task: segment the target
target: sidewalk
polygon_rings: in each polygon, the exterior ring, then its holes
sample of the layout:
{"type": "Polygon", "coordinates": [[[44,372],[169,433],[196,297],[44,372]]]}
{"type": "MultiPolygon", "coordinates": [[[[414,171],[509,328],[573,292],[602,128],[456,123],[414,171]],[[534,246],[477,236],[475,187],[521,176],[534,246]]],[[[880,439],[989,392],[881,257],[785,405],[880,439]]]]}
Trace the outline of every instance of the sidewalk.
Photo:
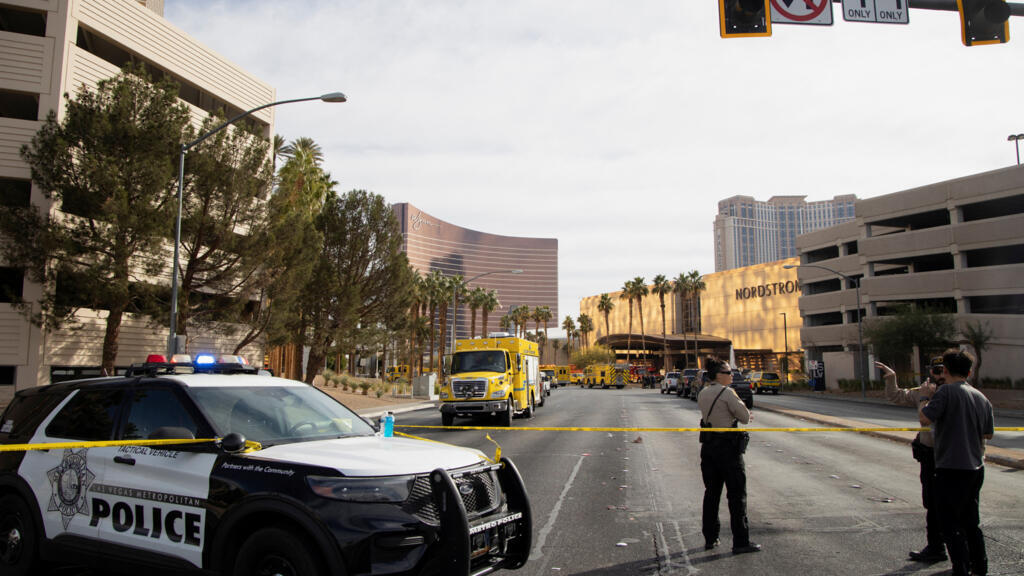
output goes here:
{"type": "MultiPolygon", "coordinates": [[[[857,428],[867,428],[878,427],[878,425],[850,419],[828,416],[800,410],[776,407],[759,404],[756,409],[778,413],[821,424],[828,427],[857,428]]],[[[1016,469],[1024,469],[1024,451],[1020,450],[987,446],[985,458],[988,462],[1016,469]]],[[[892,432],[862,432],[872,436],[909,444],[916,435],[916,432],[906,432],[894,431],[892,432]]],[[[866,402],[871,402],[871,399],[865,400],[857,398],[849,401],[866,402]]],[[[837,401],[842,401],[847,399],[841,398],[833,398],[837,401]]]]}

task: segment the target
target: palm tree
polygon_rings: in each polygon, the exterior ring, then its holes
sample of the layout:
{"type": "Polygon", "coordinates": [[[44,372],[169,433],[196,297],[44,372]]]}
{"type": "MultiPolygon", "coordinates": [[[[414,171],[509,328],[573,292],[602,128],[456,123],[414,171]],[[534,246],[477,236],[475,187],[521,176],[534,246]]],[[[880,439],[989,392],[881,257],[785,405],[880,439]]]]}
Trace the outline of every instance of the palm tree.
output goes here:
{"type": "Polygon", "coordinates": [[[632,280],[627,280],[624,284],[621,290],[619,298],[627,300],[628,308],[628,321],[627,344],[627,356],[626,360],[627,364],[630,362],[631,340],[632,327],[633,309],[633,299],[632,280]]]}
{"type": "Polygon", "coordinates": [[[644,361],[646,362],[646,349],[643,311],[642,307],[643,299],[650,293],[643,277],[638,276],[632,281],[633,293],[633,298],[635,301],[640,320],[642,341],[642,345],[644,361]]]}
{"type": "Polygon", "coordinates": [[[651,293],[657,295],[659,299],[662,321],[663,351],[663,369],[666,373],[669,371],[668,364],[666,332],[665,305],[665,295],[672,292],[672,286],[670,281],[663,274],[659,274],[654,278],[651,293]]]}
{"type": "Polygon", "coordinates": [[[690,280],[688,276],[684,273],[679,273],[676,278],[672,281],[673,285],[673,291],[679,296],[680,308],[680,326],[681,330],[684,334],[684,357],[686,360],[686,366],[689,366],[688,357],[688,345],[689,341],[685,338],[686,326],[682,321],[682,309],[684,299],[688,297],[690,280]]]}
{"type": "Polygon", "coordinates": [[[466,300],[471,312],[471,325],[470,338],[476,338],[476,325],[477,311],[484,305],[484,300],[487,296],[486,291],[480,286],[474,288],[469,293],[466,300]]]}
{"type": "Polygon", "coordinates": [[[499,326],[503,331],[507,332],[511,329],[512,319],[512,310],[509,313],[501,317],[499,321],[499,326]]]}
{"type": "Polygon", "coordinates": [[[515,317],[514,319],[518,329],[521,334],[521,337],[525,338],[529,320],[532,318],[532,312],[529,306],[523,305],[515,309],[515,317]]]}
{"type": "MultiPolygon", "coordinates": [[[[535,307],[532,313],[532,318],[535,322],[536,330],[539,336],[540,332],[540,327],[542,324],[544,330],[542,343],[547,341],[548,337],[547,330],[547,324],[550,320],[552,316],[549,306],[538,306],[540,307],[535,307]]],[[[543,343],[541,349],[541,354],[543,357],[543,343]]]]}
{"type": "Polygon", "coordinates": [[[989,347],[993,334],[987,322],[983,323],[978,321],[965,323],[962,333],[965,341],[974,349],[977,361],[972,372],[973,385],[978,388],[981,383],[980,374],[982,363],[982,352],[989,347]]]}
{"type": "Polygon", "coordinates": [[[690,321],[693,326],[695,359],[699,353],[697,335],[700,329],[699,316],[699,301],[700,293],[706,289],[706,285],[700,274],[697,270],[691,270],[688,275],[690,296],[689,303],[691,308],[690,317],[690,321]],[[693,321],[696,315],[696,322],[693,321]]]}
{"type": "Polygon", "coordinates": [[[606,327],[606,337],[610,334],[609,326],[609,316],[615,305],[611,297],[606,293],[602,293],[597,306],[598,311],[603,313],[606,327]]]}
{"type": "Polygon", "coordinates": [[[566,342],[566,346],[567,358],[571,357],[571,343],[573,335],[575,331],[575,324],[571,316],[567,315],[560,326],[565,330],[567,339],[566,342]]]}
{"type": "Polygon", "coordinates": [[[437,318],[439,306],[447,306],[447,301],[442,298],[442,285],[445,281],[444,276],[436,269],[430,272],[424,279],[424,286],[429,309],[430,340],[429,361],[429,366],[433,371],[436,346],[436,342],[435,319],[437,318]]]}
{"type": "MultiPolygon", "coordinates": [[[[501,305],[495,290],[492,289],[486,292],[486,296],[482,301],[481,307],[482,319],[482,335],[486,336],[488,332],[488,318],[490,313],[499,308],[501,305]]],[[[502,329],[507,330],[507,326],[502,329]]]]}
{"type": "Polygon", "coordinates": [[[464,289],[465,283],[461,275],[443,276],[439,283],[438,292],[439,301],[438,305],[438,309],[440,313],[440,326],[439,330],[440,340],[440,351],[438,359],[438,374],[442,374],[443,362],[444,356],[446,355],[448,339],[447,335],[448,313],[448,306],[452,301],[456,292],[464,289]]]}
{"type": "Polygon", "coordinates": [[[586,314],[580,314],[577,320],[579,325],[578,329],[583,339],[583,346],[588,349],[590,345],[589,335],[594,329],[593,319],[586,314]]]}

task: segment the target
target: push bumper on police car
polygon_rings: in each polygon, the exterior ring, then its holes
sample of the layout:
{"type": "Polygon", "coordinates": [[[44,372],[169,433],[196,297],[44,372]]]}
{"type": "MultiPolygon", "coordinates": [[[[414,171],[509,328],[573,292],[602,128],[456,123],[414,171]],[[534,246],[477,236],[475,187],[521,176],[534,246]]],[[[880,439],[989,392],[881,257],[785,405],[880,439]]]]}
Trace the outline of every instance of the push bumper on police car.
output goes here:
{"type": "Polygon", "coordinates": [[[518,471],[509,459],[502,458],[498,464],[452,473],[440,468],[430,474],[431,490],[438,513],[440,542],[445,553],[441,567],[442,574],[480,576],[502,569],[518,569],[527,562],[532,544],[532,515],[524,484],[518,471]],[[472,508],[478,505],[471,479],[489,471],[497,474],[500,489],[504,491],[506,505],[500,511],[471,520],[467,507],[472,508]]]}

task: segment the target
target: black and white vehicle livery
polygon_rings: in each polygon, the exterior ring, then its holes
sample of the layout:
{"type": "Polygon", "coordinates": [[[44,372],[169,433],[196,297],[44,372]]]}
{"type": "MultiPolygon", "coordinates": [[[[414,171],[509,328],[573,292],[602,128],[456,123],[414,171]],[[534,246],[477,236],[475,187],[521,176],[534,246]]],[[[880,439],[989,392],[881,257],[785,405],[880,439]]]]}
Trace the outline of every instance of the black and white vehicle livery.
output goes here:
{"type": "Polygon", "coordinates": [[[299,576],[385,574],[477,575],[524,566],[530,552],[532,524],[529,502],[520,474],[509,459],[493,463],[477,450],[407,438],[381,436],[375,427],[324,393],[301,382],[261,375],[241,364],[213,365],[182,375],[182,366],[155,363],[132,369],[127,376],[61,383],[18,392],[0,419],[0,445],[162,439],[219,438],[214,442],[153,447],[120,445],[0,452],[0,575],[19,576],[40,573],[41,559],[58,559],[104,566],[157,567],[179,572],[232,575],[275,574],[299,576]],[[259,442],[261,449],[248,449],[246,440],[259,442]]]}

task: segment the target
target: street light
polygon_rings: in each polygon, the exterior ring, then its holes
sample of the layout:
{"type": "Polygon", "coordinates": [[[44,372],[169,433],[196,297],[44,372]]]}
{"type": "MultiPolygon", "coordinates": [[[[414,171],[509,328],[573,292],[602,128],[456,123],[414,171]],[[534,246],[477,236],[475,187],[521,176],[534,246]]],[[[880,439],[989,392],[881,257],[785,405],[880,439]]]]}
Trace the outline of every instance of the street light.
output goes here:
{"type": "Polygon", "coordinates": [[[848,281],[855,281],[857,309],[858,341],[859,350],[860,378],[862,393],[862,398],[866,396],[866,380],[865,380],[867,368],[866,366],[863,342],[861,306],[861,301],[859,292],[860,278],[855,279],[830,268],[824,266],[811,264],[801,265],[796,265],[788,264],[783,266],[784,269],[803,268],[817,268],[825,270],[837,275],[848,281]]]}
{"type": "MultiPolygon", "coordinates": [[[[457,300],[458,292],[456,289],[453,293],[453,316],[451,336],[451,349],[453,353],[455,349],[457,318],[457,300]]],[[[523,274],[523,269],[509,269],[507,270],[497,270],[485,272],[472,277],[465,281],[468,288],[468,283],[487,275],[504,273],[513,274],[523,274]]]]}
{"type": "Polygon", "coordinates": [[[181,145],[180,149],[177,198],[178,202],[178,208],[175,226],[175,233],[173,257],[170,328],[167,348],[168,352],[167,356],[168,362],[177,351],[176,333],[177,327],[177,310],[179,253],[182,213],[184,166],[186,152],[239,120],[261,110],[278,105],[292,103],[316,100],[333,103],[346,102],[346,96],[340,92],[331,92],[320,96],[278,101],[262,105],[242,113],[226,121],[215,128],[192,141],[181,145]]]}
{"type": "Polygon", "coordinates": [[[1012,141],[1015,143],[1016,153],[1017,165],[1020,165],[1019,141],[1024,140],[1024,134],[1018,134],[1014,135],[1012,134],[1007,137],[1007,141],[1012,141]]]}
{"type": "Polygon", "coordinates": [[[784,322],[784,347],[785,349],[783,359],[783,372],[785,376],[785,382],[788,392],[788,339],[787,316],[786,312],[781,312],[784,322]]]}

